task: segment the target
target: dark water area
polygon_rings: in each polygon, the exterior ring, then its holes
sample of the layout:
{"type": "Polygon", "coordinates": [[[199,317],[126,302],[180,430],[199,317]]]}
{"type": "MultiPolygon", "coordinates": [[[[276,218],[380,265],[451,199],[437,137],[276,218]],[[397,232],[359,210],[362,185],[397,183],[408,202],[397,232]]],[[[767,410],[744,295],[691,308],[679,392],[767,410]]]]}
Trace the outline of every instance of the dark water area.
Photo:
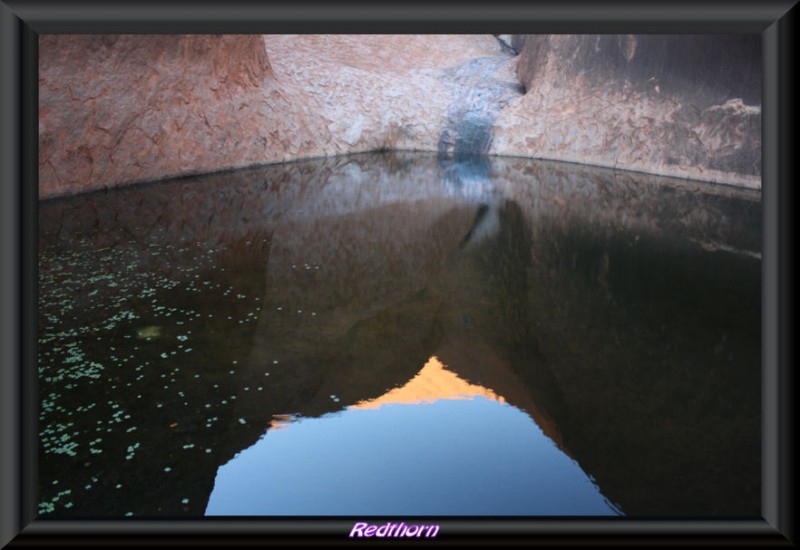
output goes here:
{"type": "Polygon", "coordinates": [[[39,512],[42,518],[179,517],[241,515],[723,516],[760,517],[761,193],[710,184],[523,159],[487,158],[449,160],[435,155],[394,153],[350,156],[193,177],[39,203],[39,512]]]}

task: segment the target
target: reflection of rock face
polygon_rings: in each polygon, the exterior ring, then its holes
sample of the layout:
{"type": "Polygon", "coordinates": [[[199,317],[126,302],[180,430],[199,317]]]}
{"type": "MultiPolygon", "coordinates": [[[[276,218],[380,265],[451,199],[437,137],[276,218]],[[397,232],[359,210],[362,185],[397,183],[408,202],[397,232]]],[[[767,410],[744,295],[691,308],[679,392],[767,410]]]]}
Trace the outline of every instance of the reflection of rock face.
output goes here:
{"type": "MultiPolygon", "coordinates": [[[[734,232],[727,198],[698,195],[690,189],[637,186],[639,203],[624,186],[603,186],[602,175],[580,168],[564,171],[534,169],[538,179],[558,181],[556,187],[532,187],[538,201],[554,191],[574,198],[561,208],[538,209],[528,196],[496,206],[498,231],[463,248],[455,247],[476,216],[476,205],[442,217],[430,241],[415,220],[435,219],[417,205],[394,216],[379,210],[318,223],[286,226],[285,231],[300,240],[289,248],[313,258],[327,250],[341,251],[352,269],[335,270],[326,277],[349,292],[315,325],[283,312],[265,310],[251,356],[255,373],[277,348],[287,351],[270,375],[301,384],[298,370],[307,376],[301,399],[285,400],[279,411],[315,417],[354,404],[384,400],[407,390],[433,355],[460,379],[495,393],[532,416],[548,436],[595,477],[603,492],[629,514],[749,514],[757,511],[759,478],[758,384],[758,265],[746,253],[709,257],[695,241],[711,238],[726,240],[730,249],[759,246],[757,236],[734,232]],[[392,255],[388,227],[408,254],[403,263],[388,268],[382,260],[392,255]],[[696,268],[703,272],[705,295],[697,295],[688,279],[696,268]],[[448,244],[431,257],[448,260],[425,264],[426,250],[436,241],[448,244]],[[726,328],[718,318],[736,319],[736,329],[726,328]],[[745,281],[746,287],[733,289],[729,280],[745,281]],[[697,200],[702,201],[708,219],[698,213],[697,200]],[[309,357],[327,358],[327,369],[309,357]],[[669,245],[671,232],[685,237],[669,245]],[[622,215],[609,217],[609,204],[622,215]],[[693,487],[691,500],[681,482],[693,487]]],[[[306,284],[303,272],[293,276],[286,262],[301,260],[285,250],[272,257],[271,293],[306,308],[323,301],[328,284],[306,284]]],[[[492,163],[492,172],[531,171],[531,164],[492,163]]],[[[749,207],[733,202],[752,217],[751,231],[758,231],[757,202],[749,207]]],[[[253,403],[238,402],[237,416],[254,417],[253,403]]]]}
{"type": "Polygon", "coordinates": [[[528,93],[502,112],[497,122],[493,153],[522,155],[569,161],[759,187],[761,170],[761,79],[760,40],[759,36],[557,35],[532,35],[525,37],[517,72],[528,93]]]}
{"type": "Polygon", "coordinates": [[[553,414],[567,446],[584,468],[593,473],[608,496],[630,514],[734,514],[757,515],[759,508],[760,405],[759,262],[737,254],[705,253],[688,243],[683,245],[637,233],[605,234],[577,224],[567,228],[543,224],[536,239],[537,266],[530,271],[529,305],[533,333],[539,335],[540,350],[564,397],[563,415],[553,414]]]}
{"type": "MultiPolygon", "coordinates": [[[[317,416],[386,395],[412,381],[433,355],[470,388],[480,386],[526,412],[596,480],[602,491],[628,514],[752,514],[759,509],[759,302],[760,206],[758,192],[519,159],[493,159],[484,166],[495,193],[490,225],[481,226],[481,202],[452,188],[451,171],[463,172],[431,155],[397,154],[282,165],[43,203],[41,216],[41,337],[59,338],[59,347],[87,346],[86,360],[104,364],[108,375],[89,388],[79,379],[59,404],[86,407],[100,394],[116,400],[140,429],[103,432],[104,453],[89,454],[97,420],[84,411],[74,415],[75,431],[89,431],[75,458],[43,453],[42,475],[79,480],[71,513],[202,514],[217,468],[254,441],[281,415],[317,416]],[[88,249],[85,269],[95,277],[105,268],[119,272],[112,286],[87,282],[86,272],[69,273],[63,251],[88,249]],[[60,326],[49,316],[65,306],[81,328],[92,327],[90,336],[59,337],[60,326]],[[104,332],[103,325],[122,298],[136,316],[104,332]],[[154,273],[168,285],[131,296],[137,281],[154,273]],[[113,263],[115,253],[139,262],[140,272],[125,278],[126,263],[113,263]],[[162,345],[190,336],[178,355],[162,357],[162,345]],[[120,467],[120,455],[137,439],[143,453],[120,467]],[[115,366],[107,355],[113,346],[118,357],[132,356],[131,362],[115,366]],[[71,280],[75,286],[67,300],[53,292],[71,280]],[[486,228],[480,238],[464,239],[476,226],[486,228]],[[145,495],[135,488],[154,487],[145,495]]],[[[40,343],[43,398],[63,389],[45,378],[71,364],[63,353],[40,343]]],[[[62,422],[63,411],[43,412],[42,427],[62,422]]],[[[52,498],[53,486],[43,485],[44,498],[52,498]]]]}
{"type": "Polygon", "coordinates": [[[474,207],[465,207],[450,199],[393,205],[338,217],[282,224],[275,230],[266,277],[266,298],[248,361],[255,373],[261,366],[271,369],[274,377],[289,376],[297,364],[307,364],[309,357],[330,362],[329,368],[318,371],[327,378],[339,376],[336,391],[318,392],[321,402],[285,404],[291,408],[298,408],[305,414],[318,414],[330,408],[329,394],[334,393],[347,403],[378,395],[389,384],[402,383],[415,373],[429,356],[432,343],[438,339],[437,319],[440,300],[427,290],[468,229],[474,214],[474,207]],[[395,363],[392,375],[375,367],[395,363]],[[281,366],[273,368],[274,359],[281,366]]]}
{"type": "Polygon", "coordinates": [[[424,366],[414,377],[401,387],[392,389],[378,398],[363,400],[350,407],[360,409],[376,409],[385,405],[396,404],[414,404],[431,403],[440,399],[470,399],[475,396],[480,396],[503,403],[507,400],[501,395],[497,395],[493,390],[471,384],[448,370],[437,357],[433,356],[426,362],[424,366]]]}

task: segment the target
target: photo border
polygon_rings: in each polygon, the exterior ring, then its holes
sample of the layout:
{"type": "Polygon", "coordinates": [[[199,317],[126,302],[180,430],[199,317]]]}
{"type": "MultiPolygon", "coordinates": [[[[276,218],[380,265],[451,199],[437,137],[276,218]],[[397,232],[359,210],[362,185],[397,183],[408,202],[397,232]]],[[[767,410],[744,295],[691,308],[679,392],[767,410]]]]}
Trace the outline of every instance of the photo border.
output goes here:
{"type": "Polygon", "coordinates": [[[764,68],[762,111],[762,210],[763,214],[762,291],[762,520],[716,519],[712,521],[669,518],[629,519],[423,518],[442,525],[437,543],[614,544],[790,544],[794,539],[792,359],[793,226],[795,107],[794,67],[790,58],[797,22],[795,1],[716,3],[707,1],[642,3],[562,0],[541,4],[497,2],[490,5],[453,7],[440,3],[385,3],[336,5],[297,0],[282,6],[233,0],[225,2],[130,1],[106,3],[102,0],[56,2],[0,0],[0,546],[59,545],[251,545],[255,544],[345,542],[355,519],[323,519],[319,518],[78,521],[36,519],[36,269],[38,182],[38,35],[49,33],[478,33],[756,33],[762,35],[764,68]]]}

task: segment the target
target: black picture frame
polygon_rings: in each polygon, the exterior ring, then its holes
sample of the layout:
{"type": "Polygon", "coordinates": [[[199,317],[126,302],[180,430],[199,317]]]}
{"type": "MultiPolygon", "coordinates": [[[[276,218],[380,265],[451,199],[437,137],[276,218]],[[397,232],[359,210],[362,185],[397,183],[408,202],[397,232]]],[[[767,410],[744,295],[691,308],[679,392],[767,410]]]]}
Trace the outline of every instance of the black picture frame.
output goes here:
{"type": "Polygon", "coordinates": [[[794,67],[790,57],[798,18],[794,0],[716,3],[707,1],[601,2],[566,0],[542,3],[499,2],[453,7],[441,2],[413,3],[329,4],[300,0],[280,5],[231,0],[224,2],[82,1],[0,0],[0,339],[0,546],[63,546],[163,545],[228,546],[297,543],[345,542],[354,520],[308,518],[175,521],[65,521],[36,519],[35,479],[36,389],[36,285],[37,175],[38,35],[48,33],[289,33],[301,32],[368,33],[757,33],[762,36],[764,57],[763,130],[762,395],[762,519],[756,521],[720,520],[706,521],[675,518],[584,520],[441,518],[437,543],[632,544],[787,544],[794,540],[792,360],[793,292],[792,218],[794,173],[794,67]]]}

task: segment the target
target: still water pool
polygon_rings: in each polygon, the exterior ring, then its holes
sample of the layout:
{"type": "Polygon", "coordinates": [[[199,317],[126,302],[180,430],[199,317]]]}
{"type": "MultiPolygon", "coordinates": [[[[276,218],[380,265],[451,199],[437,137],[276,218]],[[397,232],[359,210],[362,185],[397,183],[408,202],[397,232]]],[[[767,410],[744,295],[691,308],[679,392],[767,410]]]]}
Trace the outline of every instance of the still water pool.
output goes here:
{"type": "Polygon", "coordinates": [[[760,327],[761,205],[758,191],[531,160],[476,157],[450,161],[433,155],[396,153],[351,156],[192,177],[40,203],[38,345],[39,397],[39,514],[44,518],[328,515],[631,516],[759,516],[760,504],[760,327]]]}

